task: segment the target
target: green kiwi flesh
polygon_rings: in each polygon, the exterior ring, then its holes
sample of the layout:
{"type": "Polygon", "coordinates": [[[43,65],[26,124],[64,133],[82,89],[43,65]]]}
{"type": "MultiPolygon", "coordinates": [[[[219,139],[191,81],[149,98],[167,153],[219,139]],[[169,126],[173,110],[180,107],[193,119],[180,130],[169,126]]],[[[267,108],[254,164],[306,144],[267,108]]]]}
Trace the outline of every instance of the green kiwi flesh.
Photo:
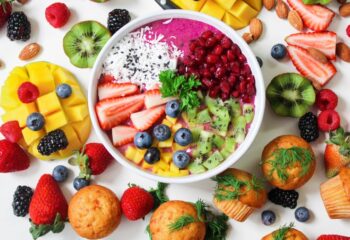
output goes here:
{"type": "Polygon", "coordinates": [[[71,63],[75,66],[81,68],[91,68],[94,64],[97,57],[99,53],[108,40],[110,39],[111,35],[108,29],[101,24],[95,21],[85,21],[77,24],[73,26],[69,32],[68,31],[63,40],[63,45],[65,54],[69,57],[71,63]]]}

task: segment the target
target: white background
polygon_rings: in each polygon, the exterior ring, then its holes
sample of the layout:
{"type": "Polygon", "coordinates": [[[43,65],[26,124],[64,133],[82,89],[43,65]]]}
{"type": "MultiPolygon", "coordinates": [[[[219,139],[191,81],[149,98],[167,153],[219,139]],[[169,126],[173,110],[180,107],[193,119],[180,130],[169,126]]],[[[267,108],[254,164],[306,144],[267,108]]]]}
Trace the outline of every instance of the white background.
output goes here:
{"type": "MultiPolygon", "coordinates": [[[[152,0],[112,0],[108,3],[100,4],[85,0],[70,0],[64,1],[69,7],[72,13],[71,17],[67,25],[61,29],[55,29],[46,22],[44,14],[45,8],[55,1],[49,0],[42,1],[36,0],[31,0],[24,7],[14,7],[18,10],[22,9],[28,16],[32,25],[32,36],[29,42],[38,42],[43,48],[42,53],[34,60],[46,60],[64,66],[75,74],[86,91],[91,70],[87,69],[83,70],[72,66],[63,51],[62,40],[65,33],[78,21],[89,20],[98,20],[105,25],[108,12],[115,8],[126,8],[131,12],[134,18],[155,11],[160,11],[160,7],[152,0]]],[[[319,194],[319,184],[325,180],[323,162],[324,138],[320,138],[313,146],[317,154],[317,171],[310,182],[300,189],[300,195],[299,206],[305,206],[311,209],[313,218],[307,223],[299,223],[295,221],[293,210],[287,209],[268,203],[263,209],[273,209],[277,214],[277,221],[273,226],[267,227],[262,224],[260,218],[261,211],[257,211],[245,223],[239,223],[232,220],[228,239],[251,240],[260,239],[265,235],[286,223],[296,222],[296,227],[307,235],[311,239],[315,239],[321,234],[327,233],[350,234],[350,220],[329,220],[319,194]]],[[[18,218],[13,215],[11,205],[13,193],[18,185],[28,185],[34,188],[39,177],[44,173],[50,173],[55,166],[59,164],[67,165],[66,161],[46,162],[33,160],[29,169],[23,172],[11,174],[0,174],[0,239],[13,240],[27,240],[31,239],[28,229],[30,225],[27,218],[18,218]]],[[[254,53],[264,60],[263,72],[266,84],[277,74],[296,70],[288,60],[278,62],[270,57],[270,50],[273,45],[280,42],[289,34],[296,31],[286,21],[278,18],[274,12],[269,12],[264,9],[259,16],[264,23],[264,34],[258,42],[251,44],[254,53]]],[[[273,138],[283,134],[298,134],[296,119],[282,118],[275,115],[267,105],[264,121],[259,134],[250,149],[235,166],[236,167],[260,174],[258,165],[263,147],[273,138]]],[[[95,178],[93,182],[109,187],[120,197],[130,181],[146,188],[157,185],[156,183],[137,176],[114,162],[103,175],[95,178]]],[[[350,65],[337,60],[336,65],[338,72],[328,87],[334,90],[340,98],[340,104],[337,109],[342,116],[343,126],[348,127],[350,110],[349,99],[350,65]]],[[[190,201],[195,201],[200,198],[211,202],[214,184],[209,180],[191,184],[170,186],[168,192],[170,199],[178,199],[190,201]]],[[[19,52],[26,43],[18,42],[11,42],[6,36],[6,31],[4,27],[0,32],[0,58],[6,65],[0,69],[0,84],[2,85],[11,69],[16,66],[26,64],[18,59],[19,52]]],[[[129,222],[124,218],[116,231],[105,239],[132,240],[148,239],[145,230],[149,220],[149,216],[145,219],[134,222],[129,222]]],[[[346,26],[350,24],[350,20],[336,16],[330,28],[338,33],[340,39],[350,44],[350,40],[345,33],[346,26]]],[[[70,240],[81,239],[74,232],[68,223],[61,234],[49,234],[41,239],[70,240]]],[[[75,191],[72,186],[72,181],[78,170],[68,166],[71,170],[69,180],[60,186],[68,200],[75,191]]],[[[97,141],[93,132],[89,141],[97,141]]],[[[334,3],[330,6],[337,11],[338,4],[334,3]]]]}

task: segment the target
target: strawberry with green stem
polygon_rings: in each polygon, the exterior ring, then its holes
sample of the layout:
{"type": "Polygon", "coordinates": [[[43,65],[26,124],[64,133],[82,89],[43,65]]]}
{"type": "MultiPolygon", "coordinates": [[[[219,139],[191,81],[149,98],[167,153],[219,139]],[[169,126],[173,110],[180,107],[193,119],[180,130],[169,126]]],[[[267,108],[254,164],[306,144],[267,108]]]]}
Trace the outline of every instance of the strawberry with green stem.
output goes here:
{"type": "Polygon", "coordinates": [[[8,19],[11,14],[12,10],[12,5],[11,5],[13,1],[11,0],[0,0],[0,28],[4,26],[8,19]]]}

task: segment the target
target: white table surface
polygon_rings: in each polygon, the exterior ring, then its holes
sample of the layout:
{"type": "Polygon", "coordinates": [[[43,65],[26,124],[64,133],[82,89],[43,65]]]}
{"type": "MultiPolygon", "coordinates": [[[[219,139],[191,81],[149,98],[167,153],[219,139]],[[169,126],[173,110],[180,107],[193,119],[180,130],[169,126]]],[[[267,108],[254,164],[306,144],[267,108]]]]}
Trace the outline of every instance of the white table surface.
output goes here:
{"type": "MultiPolygon", "coordinates": [[[[72,15],[67,25],[61,29],[55,29],[46,22],[44,14],[45,9],[53,0],[40,1],[36,0],[31,0],[24,6],[15,8],[25,11],[32,25],[32,33],[30,42],[38,42],[44,49],[35,60],[46,60],[64,66],[75,74],[86,91],[91,69],[79,69],[71,65],[62,48],[62,40],[65,33],[70,29],[72,25],[80,21],[93,19],[105,24],[108,12],[115,8],[126,8],[131,12],[134,18],[153,11],[161,11],[160,7],[152,0],[112,0],[107,3],[99,4],[86,0],[64,0],[71,10],[72,15]]],[[[319,192],[319,184],[325,180],[323,161],[324,140],[322,136],[313,146],[317,154],[317,170],[311,181],[299,190],[300,195],[299,206],[305,206],[312,210],[312,219],[307,223],[297,223],[294,217],[294,211],[269,203],[263,209],[273,209],[277,214],[277,222],[272,226],[264,226],[260,221],[261,211],[256,211],[244,224],[230,220],[230,230],[227,239],[251,240],[258,240],[281,225],[292,222],[296,222],[296,227],[307,235],[310,240],[315,239],[321,234],[327,233],[350,234],[350,220],[330,220],[327,215],[322,203],[319,192]]],[[[72,186],[72,180],[78,171],[63,161],[47,162],[32,160],[30,168],[23,172],[11,174],[0,174],[0,239],[13,240],[27,240],[31,239],[28,229],[30,225],[27,218],[18,218],[13,215],[11,206],[13,193],[18,185],[28,185],[34,188],[40,176],[45,173],[50,173],[55,166],[59,164],[67,165],[71,170],[70,178],[61,187],[68,200],[75,192],[72,186]]],[[[264,60],[263,72],[266,84],[277,74],[296,71],[289,60],[278,62],[270,57],[270,50],[273,45],[282,41],[288,34],[296,32],[287,21],[281,20],[276,16],[275,12],[269,12],[264,9],[259,16],[264,22],[264,33],[260,40],[250,45],[255,53],[264,60]]],[[[249,150],[235,166],[236,167],[260,174],[258,165],[263,147],[273,138],[283,134],[298,134],[297,125],[297,119],[277,117],[267,105],[264,119],[260,132],[252,146],[249,150]]],[[[144,187],[155,186],[156,182],[151,181],[133,174],[115,162],[107,170],[103,175],[95,178],[94,183],[106,186],[114,191],[120,198],[129,182],[138,184],[144,187]]],[[[346,104],[349,88],[350,65],[337,60],[336,65],[338,72],[328,87],[334,90],[340,98],[340,103],[337,109],[342,116],[343,126],[348,127],[350,105],[346,104]]],[[[200,198],[211,202],[214,184],[209,180],[183,185],[171,185],[168,189],[169,199],[178,199],[190,201],[195,201],[200,198]]],[[[4,27],[0,31],[0,58],[6,65],[0,69],[0,84],[2,85],[12,68],[26,63],[18,59],[18,55],[23,46],[28,43],[18,42],[11,42],[6,36],[6,31],[4,27]]],[[[116,231],[105,239],[132,240],[148,239],[145,229],[149,221],[149,215],[143,220],[129,222],[123,217],[120,225],[116,231]]],[[[350,40],[345,33],[345,28],[350,23],[350,19],[342,20],[337,15],[329,29],[338,33],[340,39],[350,44],[350,40]]],[[[72,229],[68,223],[61,234],[48,234],[40,239],[65,240],[74,240],[81,239],[72,229]]],[[[92,133],[89,141],[96,141],[96,135],[92,133]]],[[[334,3],[330,6],[335,10],[338,4],[334,3]]],[[[248,30],[244,29],[241,33],[248,30]]]]}

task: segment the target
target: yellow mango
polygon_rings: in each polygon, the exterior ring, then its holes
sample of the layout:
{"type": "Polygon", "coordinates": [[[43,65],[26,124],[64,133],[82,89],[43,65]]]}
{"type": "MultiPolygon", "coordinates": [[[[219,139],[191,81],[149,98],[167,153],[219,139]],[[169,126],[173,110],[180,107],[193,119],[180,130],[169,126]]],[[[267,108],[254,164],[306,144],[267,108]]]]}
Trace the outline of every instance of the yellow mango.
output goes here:
{"type": "Polygon", "coordinates": [[[257,11],[260,11],[262,8],[262,0],[246,0],[244,1],[257,11]]]}
{"type": "Polygon", "coordinates": [[[177,118],[173,118],[167,115],[166,118],[167,122],[168,120],[172,125],[176,124],[177,120],[177,118]]]}
{"type": "Polygon", "coordinates": [[[36,101],[38,106],[39,111],[45,116],[46,116],[55,112],[61,111],[62,109],[59,99],[55,92],[51,92],[38,98],[36,101]]]}
{"type": "Polygon", "coordinates": [[[22,80],[24,82],[29,80],[29,76],[26,68],[24,67],[16,67],[11,71],[10,76],[14,75],[12,76],[14,76],[20,80],[22,80]]]}
{"type": "Polygon", "coordinates": [[[172,161],[172,155],[174,155],[170,152],[162,152],[161,154],[161,158],[164,162],[169,163],[172,161]]]}
{"type": "Polygon", "coordinates": [[[250,23],[246,21],[244,22],[243,22],[228,12],[226,12],[224,16],[223,20],[226,24],[230,26],[236,30],[237,30],[241,29],[245,27],[250,23]]]}
{"type": "Polygon", "coordinates": [[[71,86],[79,86],[77,82],[75,77],[69,72],[66,69],[62,68],[56,68],[58,69],[54,69],[53,74],[54,79],[56,86],[61,84],[65,83],[71,86]]]}
{"type": "Polygon", "coordinates": [[[40,139],[45,135],[45,132],[43,130],[35,131],[32,130],[27,127],[26,127],[22,129],[22,133],[24,141],[25,141],[26,145],[28,145],[32,144],[35,140],[40,139]]]}
{"type": "Polygon", "coordinates": [[[170,138],[165,141],[161,141],[158,143],[158,147],[161,148],[170,148],[172,146],[173,142],[173,136],[170,137],[170,138]]]}
{"type": "Polygon", "coordinates": [[[155,172],[156,171],[159,169],[166,171],[168,171],[170,168],[169,164],[163,161],[158,161],[157,163],[153,164],[153,168],[155,172]]]}
{"type": "Polygon", "coordinates": [[[152,169],[153,168],[153,164],[148,164],[147,162],[143,161],[141,167],[145,169],[152,169]]]}
{"type": "Polygon", "coordinates": [[[77,135],[78,136],[81,143],[85,143],[89,137],[90,135],[91,125],[91,121],[89,116],[87,116],[84,120],[80,122],[72,123],[71,125],[75,131],[77,135]]]}
{"type": "Polygon", "coordinates": [[[242,0],[237,0],[229,12],[241,21],[241,22],[248,21],[248,22],[258,14],[258,12],[247,4],[247,3],[242,0]]]}
{"type": "Polygon", "coordinates": [[[128,160],[132,160],[134,157],[136,153],[136,148],[131,146],[129,146],[126,150],[124,156],[125,154],[125,156],[128,160]]]}
{"type": "Polygon", "coordinates": [[[200,11],[201,12],[205,14],[209,15],[216,18],[220,20],[222,19],[225,13],[225,9],[222,8],[222,7],[212,0],[207,0],[203,7],[200,11]]]}
{"type": "Polygon", "coordinates": [[[21,128],[25,127],[27,118],[31,113],[36,112],[37,112],[37,109],[35,103],[30,103],[28,104],[23,104],[19,107],[10,111],[6,112],[2,117],[3,122],[12,121],[12,120],[16,120],[18,121],[21,128]]]}
{"type": "Polygon", "coordinates": [[[82,144],[79,139],[74,130],[70,125],[67,125],[62,128],[62,129],[64,132],[69,143],[69,144],[66,149],[62,150],[59,151],[59,154],[62,158],[65,157],[71,156],[74,152],[80,150],[82,144]]]}
{"type": "Polygon", "coordinates": [[[48,66],[48,63],[44,62],[36,62],[26,65],[26,66],[30,80],[34,84],[38,87],[41,95],[47,94],[47,93],[51,92],[55,92],[55,84],[54,79],[52,75],[48,66]]]}
{"type": "Polygon", "coordinates": [[[63,106],[74,106],[84,104],[86,104],[86,100],[84,95],[79,86],[71,86],[72,90],[72,95],[65,99],[60,99],[60,102],[61,100],[63,106]]]}
{"type": "Polygon", "coordinates": [[[49,132],[50,132],[59,128],[67,124],[68,122],[66,116],[63,111],[58,111],[60,112],[57,112],[47,116],[45,116],[45,124],[44,126],[46,131],[49,132]]]}
{"type": "Polygon", "coordinates": [[[176,124],[172,127],[172,130],[174,133],[179,129],[183,127],[182,124],[178,123],[176,124]]]}
{"type": "Polygon", "coordinates": [[[172,0],[172,2],[180,8],[187,10],[199,11],[202,7],[205,4],[206,0],[200,0],[196,1],[192,0],[172,0]]]}
{"type": "Polygon", "coordinates": [[[162,121],[162,125],[163,124],[169,127],[170,128],[171,128],[173,124],[169,121],[170,120],[165,119],[162,121]]]}
{"type": "Polygon", "coordinates": [[[180,173],[180,169],[173,163],[171,163],[170,166],[170,172],[176,173],[180,173]]]}
{"type": "Polygon", "coordinates": [[[182,176],[186,176],[190,174],[189,170],[185,169],[186,170],[180,170],[180,171],[179,175],[182,176]]]}
{"type": "Polygon", "coordinates": [[[66,115],[70,122],[75,122],[84,120],[87,115],[88,117],[89,111],[88,113],[88,108],[86,104],[82,105],[79,105],[71,107],[65,107],[65,105],[63,105],[65,110],[66,115]]]}
{"type": "Polygon", "coordinates": [[[181,150],[185,150],[189,147],[187,146],[182,146],[176,143],[174,143],[173,146],[173,151],[175,152],[181,150]]]}
{"type": "Polygon", "coordinates": [[[2,88],[0,102],[0,106],[5,109],[3,110],[9,111],[14,109],[20,106],[21,103],[17,96],[15,98],[14,95],[4,89],[4,85],[2,88]]]}
{"type": "Polygon", "coordinates": [[[227,10],[232,8],[232,7],[236,1],[237,0],[215,0],[215,2],[219,4],[222,7],[227,10]]]}
{"type": "Polygon", "coordinates": [[[140,164],[143,159],[145,154],[147,150],[138,149],[137,148],[136,153],[133,159],[130,159],[137,164],[140,164]]]}

